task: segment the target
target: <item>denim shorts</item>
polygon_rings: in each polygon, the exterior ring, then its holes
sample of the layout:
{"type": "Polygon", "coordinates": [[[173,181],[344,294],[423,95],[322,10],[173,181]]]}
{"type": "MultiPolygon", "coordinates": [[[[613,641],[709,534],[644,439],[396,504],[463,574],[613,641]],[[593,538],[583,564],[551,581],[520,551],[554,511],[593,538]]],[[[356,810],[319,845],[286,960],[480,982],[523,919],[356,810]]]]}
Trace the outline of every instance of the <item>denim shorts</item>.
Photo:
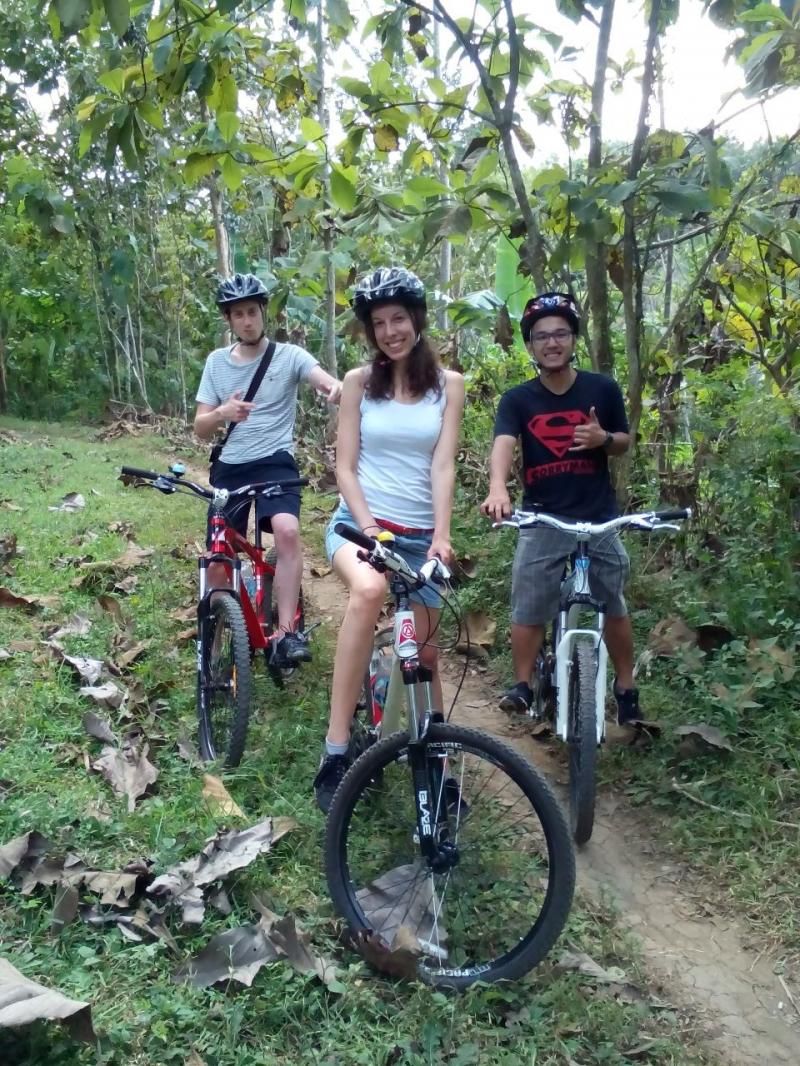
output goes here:
{"type": "MultiPolygon", "coordinates": [[[[410,536],[395,534],[395,540],[391,549],[401,556],[410,567],[418,571],[427,560],[427,554],[432,542],[432,536],[428,534],[410,536]]],[[[334,532],[335,525],[340,522],[359,528],[349,509],[341,502],[332,516],[326,530],[325,541],[325,548],[328,559],[332,561],[335,553],[343,545],[349,542],[334,532]]],[[[410,602],[421,604],[432,609],[440,609],[443,605],[442,597],[433,585],[429,584],[410,593],[410,602]]]]}
{"type": "MultiPolygon", "coordinates": [[[[561,579],[567,558],[576,549],[577,541],[573,534],[547,527],[532,527],[520,531],[512,572],[512,622],[523,625],[547,625],[558,613],[561,579]]],[[[588,551],[591,561],[589,577],[591,591],[596,598],[606,603],[606,612],[608,617],[620,617],[628,614],[623,592],[630,570],[629,558],[617,533],[592,537],[589,542],[588,551]]]]}

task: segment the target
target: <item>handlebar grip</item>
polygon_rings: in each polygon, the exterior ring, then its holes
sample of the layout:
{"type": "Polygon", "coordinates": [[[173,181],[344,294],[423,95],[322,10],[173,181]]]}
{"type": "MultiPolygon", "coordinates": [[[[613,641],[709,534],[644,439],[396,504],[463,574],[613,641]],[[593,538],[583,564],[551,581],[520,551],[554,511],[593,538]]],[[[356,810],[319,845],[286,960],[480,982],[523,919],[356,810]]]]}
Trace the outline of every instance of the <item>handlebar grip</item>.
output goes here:
{"type": "Polygon", "coordinates": [[[687,519],[691,517],[691,508],[676,508],[655,512],[655,516],[658,520],[667,521],[679,519],[687,519]]]}
{"type": "Polygon", "coordinates": [[[148,480],[156,480],[163,475],[155,472],[128,466],[122,466],[121,471],[122,475],[136,477],[148,480]]]}
{"type": "Polygon", "coordinates": [[[300,477],[295,479],[283,480],[278,483],[282,489],[301,487],[307,486],[310,482],[310,479],[306,477],[300,477]]]}
{"type": "Polygon", "coordinates": [[[338,522],[334,527],[334,532],[345,539],[369,551],[373,551],[377,543],[375,539],[344,523],[338,522]]]}

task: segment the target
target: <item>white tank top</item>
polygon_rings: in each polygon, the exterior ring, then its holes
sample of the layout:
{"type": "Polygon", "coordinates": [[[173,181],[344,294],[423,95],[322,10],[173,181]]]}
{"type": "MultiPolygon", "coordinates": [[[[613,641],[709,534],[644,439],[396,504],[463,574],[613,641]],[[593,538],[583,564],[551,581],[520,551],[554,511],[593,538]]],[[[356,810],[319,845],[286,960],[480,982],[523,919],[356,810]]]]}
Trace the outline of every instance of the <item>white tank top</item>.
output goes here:
{"type": "Polygon", "coordinates": [[[443,379],[441,396],[432,391],[414,403],[401,403],[395,400],[373,400],[363,395],[360,406],[360,447],[357,476],[372,515],[410,528],[432,529],[434,525],[431,473],[432,456],[440,435],[446,401],[445,387],[443,379]]]}

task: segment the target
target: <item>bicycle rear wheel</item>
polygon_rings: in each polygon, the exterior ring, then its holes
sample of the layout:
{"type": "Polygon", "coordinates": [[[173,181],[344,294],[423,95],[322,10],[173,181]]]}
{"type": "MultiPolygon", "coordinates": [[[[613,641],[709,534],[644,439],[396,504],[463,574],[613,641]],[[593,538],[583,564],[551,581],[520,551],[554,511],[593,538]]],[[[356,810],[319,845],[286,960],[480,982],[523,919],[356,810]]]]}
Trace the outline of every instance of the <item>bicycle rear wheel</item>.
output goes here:
{"type": "Polygon", "coordinates": [[[396,733],[370,748],[353,765],[339,787],[327,821],[325,849],[326,874],[333,903],[355,935],[369,929],[390,946],[401,927],[418,949],[418,973],[421,980],[438,987],[463,988],[478,980],[491,982],[519,978],[540,962],[560,934],[567,919],[574,890],[574,854],[566,821],[550,789],[523,756],[493,737],[473,729],[433,723],[425,740],[430,818],[437,847],[448,857],[446,864],[429,863],[420,849],[408,734],[396,733]]]}
{"type": "Polygon", "coordinates": [[[237,766],[243,754],[248,726],[251,695],[251,664],[250,647],[245,621],[240,604],[230,594],[222,593],[212,596],[208,615],[199,626],[197,701],[200,755],[206,761],[223,760],[227,767],[237,766]]]}
{"type": "Polygon", "coordinates": [[[597,745],[597,732],[595,702],[595,684],[597,669],[597,655],[593,646],[585,642],[578,642],[574,649],[570,673],[568,696],[568,727],[570,802],[570,820],[573,837],[577,844],[585,844],[592,835],[595,808],[597,745]]]}

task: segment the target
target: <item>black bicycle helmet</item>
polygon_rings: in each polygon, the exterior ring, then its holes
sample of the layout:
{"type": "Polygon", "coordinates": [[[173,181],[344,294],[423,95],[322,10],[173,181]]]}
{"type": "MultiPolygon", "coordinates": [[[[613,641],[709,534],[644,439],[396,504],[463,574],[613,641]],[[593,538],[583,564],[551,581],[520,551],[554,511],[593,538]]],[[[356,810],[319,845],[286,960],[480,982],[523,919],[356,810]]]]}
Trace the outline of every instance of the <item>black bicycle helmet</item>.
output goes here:
{"type": "Polygon", "coordinates": [[[355,315],[362,323],[366,320],[371,309],[381,304],[392,302],[399,303],[407,307],[427,308],[424,284],[414,273],[403,267],[383,267],[360,279],[356,285],[351,303],[355,315]]]}
{"type": "Polygon", "coordinates": [[[222,281],[217,290],[216,302],[219,308],[225,308],[239,301],[251,299],[256,300],[263,304],[267,301],[268,291],[259,278],[252,274],[237,274],[222,281]]]}
{"type": "Polygon", "coordinates": [[[520,326],[523,339],[527,344],[529,340],[533,325],[541,318],[551,315],[560,316],[568,322],[574,334],[578,335],[580,324],[580,317],[577,305],[570,294],[558,292],[546,292],[536,296],[527,302],[520,321],[520,326]]]}

